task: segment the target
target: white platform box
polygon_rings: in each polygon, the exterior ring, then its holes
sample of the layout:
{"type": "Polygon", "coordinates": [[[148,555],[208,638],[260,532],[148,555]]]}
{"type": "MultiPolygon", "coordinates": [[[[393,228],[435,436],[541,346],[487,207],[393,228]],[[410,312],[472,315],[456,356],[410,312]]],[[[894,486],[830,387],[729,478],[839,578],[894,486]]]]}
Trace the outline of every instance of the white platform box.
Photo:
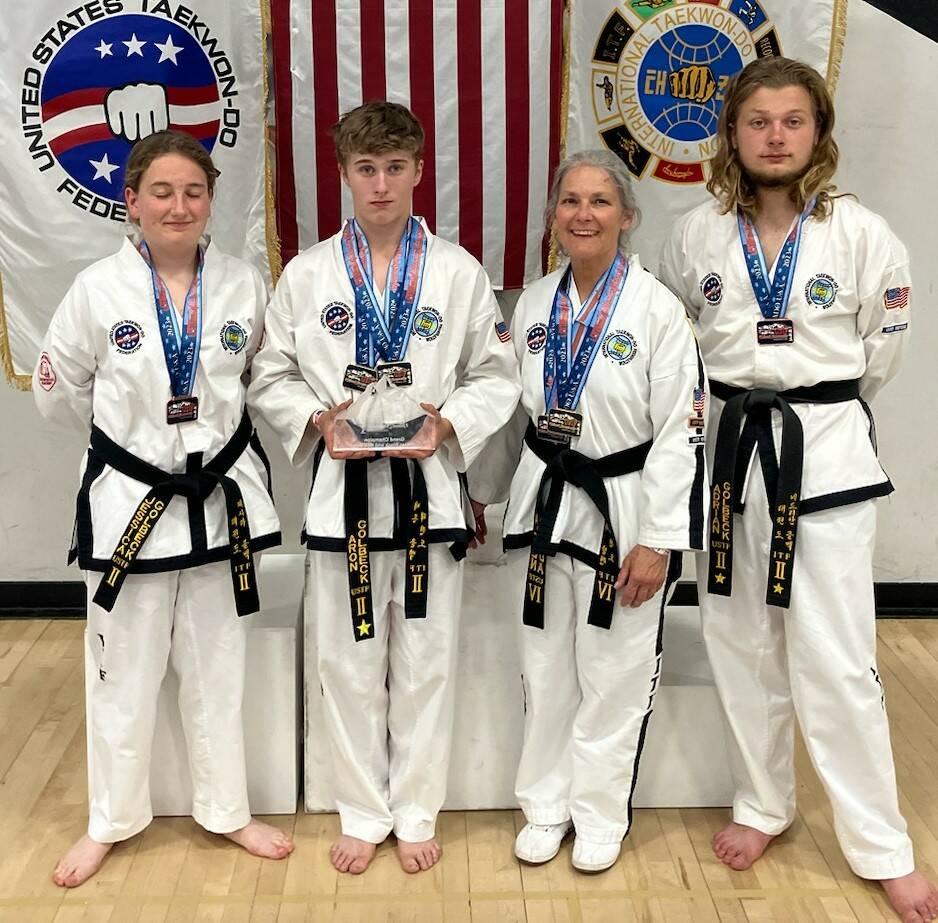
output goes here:
{"type": "MultiPolygon", "coordinates": [[[[520,754],[523,723],[523,697],[515,628],[506,601],[520,589],[509,585],[508,567],[498,565],[499,556],[487,553],[488,563],[467,562],[458,669],[454,742],[445,808],[454,810],[515,808],[513,781],[520,754]]],[[[663,672],[645,742],[633,804],[638,807],[721,806],[731,804],[732,793],[721,712],[701,635],[697,608],[669,606],[665,616],[663,672]]],[[[305,802],[307,812],[334,811],[328,745],[322,734],[321,696],[315,658],[315,639],[306,634],[306,683],[305,802]]]]}
{"type": "MultiPolygon", "coordinates": [[[[301,625],[305,554],[273,554],[268,552],[258,559],[259,588],[262,611],[245,617],[248,621],[246,679],[243,713],[249,805],[253,815],[294,814],[299,791],[302,724],[301,702],[302,674],[301,625]]],[[[192,802],[191,782],[184,736],[177,703],[179,682],[171,664],[161,687],[151,761],[151,801],[154,815],[190,815],[192,802]]],[[[94,663],[87,650],[86,636],[86,664],[94,663]]],[[[86,669],[86,698],[89,674],[86,669]]]]}

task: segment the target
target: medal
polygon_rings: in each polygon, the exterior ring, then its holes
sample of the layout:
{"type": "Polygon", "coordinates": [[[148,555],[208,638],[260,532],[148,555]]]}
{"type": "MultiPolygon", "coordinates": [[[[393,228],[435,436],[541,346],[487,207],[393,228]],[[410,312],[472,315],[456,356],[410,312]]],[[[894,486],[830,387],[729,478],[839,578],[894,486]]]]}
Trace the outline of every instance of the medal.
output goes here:
{"type": "Polygon", "coordinates": [[[378,377],[385,376],[394,384],[399,387],[405,387],[413,384],[413,375],[411,363],[405,362],[397,362],[391,363],[379,364],[376,371],[378,377]]]}
{"type": "Polygon", "coordinates": [[[585,300],[577,317],[573,318],[569,289],[572,279],[572,270],[568,267],[557,288],[548,324],[544,357],[543,378],[546,412],[538,421],[538,433],[540,437],[568,443],[582,432],[583,414],[576,410],[592,366],[628,276],[629,263],[618,253],[585,300]],[[578,328],[579,340],[574,335],[574,327],[578,328]]]}
{"type": "Polygon", "coordinates": [[[372,263],[368,242],[354,218],[347,221],[342,233],[341,244],[344,261],[355,299],[356,365],[374,368],[378,360],[394,365],[402,363],[409,342],[414,313],[421,293],[428,241],[427,235],[419,221],[411,216],[388,270],[383,303],[379,303],[374,291],[372,263]]]}
{"type": "Polygon", "coordinates": [[[186,422],[194,421],[198,419],[198,397],[189,396],[188,397],[174,398],[167,402],[166,422],[171,425],[186,422]]]}
{"type": "Polygon", "coordinates": [[[737,209],[737,218],[740,241],[752,289],[764,320],[757,322],[757,342],[761,345],[794,342],[793,323],[785,318],[804,225],[815,204],[813,198],[806,205],[794,223],[779,252],[774,277],[770,280],[757,230],[751,220],[742,209],[737,209]]]}
{"type": "Polygon", "coordinates": [[[784,318],[776,320],[761,320],[756,323],[757,341],[760,345],[786,343],[792,343],[794,338],[793,323],[790,319],[784,318]]]}
{"type": "Polygon", "coordinates": [[[365,391],[368,386],[377,380],[377,375],[375,369],[363,365],[349,364],[346,369],[343,379],[343,387],[361,392],[365,391]]]}
{"type": "Polygon", "coordinates": [[[547,414],[546,427],[550,432],[570,438],[581,435],[583,415],[574,411],[557,408],[550,408],[547,414]]]}
{"type": "Polygon", "coordinates": [[[147,244],[143,240],[137,248],[150,269],[154,299],[164,356],[173,397],[167,404],[167,424],[175,424],[198,420],[198,399],[192,395],[198,365],[202,330],[202,315],[203,294],[202,281],[204,256],[201,246],[197,252],[197,265],[196,274],[186,294],[181,326],[166,285],[156,272],[147,244]]]}
{"type": "Polygon", "coordinates": [[[549,429],[548,422],[548,414],[542,414],[537,417],[536,425],[537,435],[541,439],[560,444],[569,445],[571,441],[571,437],[560,433],[555,432],[549,429]]]}

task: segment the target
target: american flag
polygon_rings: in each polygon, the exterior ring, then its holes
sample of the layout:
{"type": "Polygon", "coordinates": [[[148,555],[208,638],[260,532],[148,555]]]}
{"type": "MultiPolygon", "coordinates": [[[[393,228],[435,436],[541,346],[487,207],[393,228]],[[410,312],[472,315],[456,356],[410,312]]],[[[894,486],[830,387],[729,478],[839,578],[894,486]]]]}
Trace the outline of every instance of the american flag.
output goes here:
{"type": "Polygon", "coordinates": [[[508,325],[503,321],[495,321],[495,327],[496,333],[499,340],[504,343],[511,341],[511,334],[508,325]]]}
{"type": "Polygon", "coordinates": [[[896,287],[887,289],[884,294],[884,304],[886,309],[901,309],[907,307],[908,303],[910,287],[896,287]]]}
{"type": "Polygon", "coordinates": [[[696,415],[702,415],[704,411],[706,394],[702,389],[695,388],[693,392],[693,410],[696,415]]]}
{"type": "Polygon", "coordinates": [[[414,209],[436,234],[462,245],[482,262],[496,288],[518,288],[542,274],[545,254],[542,214],[552,170],[559,158],[564,0],[509,0],[505,3],[458,0],[271,0],[275,86],[278,226],[284,263],[306,247],[339,231],[342,218],[351,214],[350,197],[341,184],[329,129],[343,113],[366,101],[385,98],[410,106],[426,131],[423,179],[415,191],[414,209]]]}

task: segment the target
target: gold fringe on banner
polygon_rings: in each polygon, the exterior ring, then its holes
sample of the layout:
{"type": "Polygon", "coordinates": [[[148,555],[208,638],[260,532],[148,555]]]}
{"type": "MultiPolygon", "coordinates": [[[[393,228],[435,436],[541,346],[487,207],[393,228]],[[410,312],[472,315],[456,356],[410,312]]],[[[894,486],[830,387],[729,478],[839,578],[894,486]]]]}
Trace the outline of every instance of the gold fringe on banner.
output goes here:
{"type": "Polygon", "coordinates": [[[262,29],[262,44],[263,114],[265,181],[265,231],[267,254],[273,283],[276,284],[283,269],[281,245],[276,228],[275,181],[275,165],[272,153],[274,141],[267,119],[270,87],[269,82],[269,67],[268,44],[272,31],[270,0],[260,0],[260,9],[262,29]]]}
{"type": "Polygon", "coordinates": [[[841,63],[847,28],[847,14],[848,0],[834,0],[831,35],[827,69],[826,82],[831,95],[835,93],[840,74],[841,63]]]}
{"type": "Polygon", "coordinates": [[[16,374],[13,364],[12,350],[10,346],[9,333],[3,295],[2,274],[0,274],[0,348],[6,380],[15,388],[22,391],[31,391],[31,375],[16,374]]]}
{"type": "MultiPolygon", "coordinates": [[[[562,75],[560,125],[560,156],[561,160],[566,156],[567,128],[570,88],[571,26],[572,12],[571,8],[573,0],[565,0],[562,53],[562,75]]],[[[549,249],[547,271],[552,272],[557,268],[559,260],[558,246],[555,233],[551,232],[551,240],[549,249]]]]}

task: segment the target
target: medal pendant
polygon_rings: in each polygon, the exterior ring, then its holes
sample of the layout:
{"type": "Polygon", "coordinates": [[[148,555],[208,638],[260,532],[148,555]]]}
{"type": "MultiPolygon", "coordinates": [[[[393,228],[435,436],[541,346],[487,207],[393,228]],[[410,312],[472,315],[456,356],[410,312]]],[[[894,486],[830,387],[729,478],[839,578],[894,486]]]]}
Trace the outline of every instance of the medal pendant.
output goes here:
{"type": "Polygon", "coordinates": [[[548,427],[548,414],[538,416],[536,426],[538,438],[555,443],[566,445],[570,444],[570,437],[550,430],[548,427]]]}
{"type": "Polygon", "coordinates": [[[546,426],[549,431],[557,435],[564,436],[568,440],[581,434],[583,415],[574,411],[561,408],[551,408],[546,415],[546,426]]]}
{"type": "Polygon", "coordinates": [[[375,370],[367,366],[353,364],[349,364],[345,371],[343,379],[343,387],[361,392],[365,391],[368,386],[376,381],[378,377],[375,370]]]}
{"type": "Polygon", "coordinates": [[[793,321],[786,318],[757,321],[756,325],[757,341],[759,345],[792,343],[794,339],[793,321]]]}
{"type": "Polygon", "coordinates": [[[376,372],[377,378],[383,375],[388,378],[390,382],[399,387],[405,387],[413,384],[413,376],[411,363],[408,362],[385,363],[378,366],[376,372]]]}
{"type": "Polygon", "coordinates": [[[167,424],[172,425],[181,423],[194,421],[198,419],[198,398],[193,396],[186,396],[184,397],[175,397],[167,402],[166,417],[167,424]]]}

